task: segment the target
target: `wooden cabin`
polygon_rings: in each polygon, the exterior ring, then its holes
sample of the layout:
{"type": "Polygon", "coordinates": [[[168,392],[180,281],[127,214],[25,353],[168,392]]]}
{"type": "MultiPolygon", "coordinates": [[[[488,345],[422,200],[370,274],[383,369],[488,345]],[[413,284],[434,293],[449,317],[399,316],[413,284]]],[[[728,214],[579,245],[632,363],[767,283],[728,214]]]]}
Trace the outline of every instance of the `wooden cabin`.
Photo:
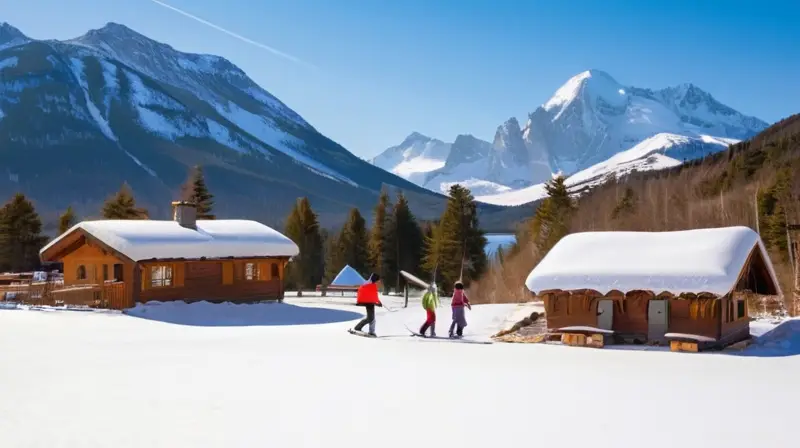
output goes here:
{"type": "Polygon", "coordinates": [[[602,336],[605,342],[653,344],[670,344],[673,349],[697,350],[714,347],[720,348],[749,338],[750,331],[747,298],[753,294],[775,296],[781,296],[779,284],[767,252],[758,234],[747,227],[729,227],[670,232],[590,232],[571,234],[559,241],[529,275],[526,281],[527,288],[544,300],[549,331],[569,334],[602,336]]]}
{"type": "Polygon", "coordinates": [[[140,302],[184,300],[188,302],[201,300],[238,302],[283,299],[284,269],[290,258],[298,254],[298,247],[284,235],[258,222],[246,220],[197,220],[194,204],[185,202],[173,202],[173,221],[141,220],[102,220],[81,222],[42,248],[39,255],[43,261],[62,261],[64,269],[64,285],[68,288],[83,285],[99,287],[105,295],[107,288],[117,288],[111,308],[128,308],[140,302]]]}

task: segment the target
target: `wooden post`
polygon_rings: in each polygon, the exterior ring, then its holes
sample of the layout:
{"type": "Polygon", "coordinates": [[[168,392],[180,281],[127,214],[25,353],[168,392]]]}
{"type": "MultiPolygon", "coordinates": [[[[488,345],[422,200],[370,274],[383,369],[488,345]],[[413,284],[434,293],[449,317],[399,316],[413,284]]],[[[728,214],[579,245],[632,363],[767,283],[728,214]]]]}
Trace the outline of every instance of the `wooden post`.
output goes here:
{"type": "Polygon", "coordinates": [[[792,312],[796,317],[800,312],[800,243],[798,235],[800,235],[800,224],[791,224],[787,226],[787,236],[791,262],[793,265],[794,282],[793,283],[794,288],[793,295],[793,308],[792,312]],[[792,235],[796,235],[794,239],[791,238],[792,235]]]}

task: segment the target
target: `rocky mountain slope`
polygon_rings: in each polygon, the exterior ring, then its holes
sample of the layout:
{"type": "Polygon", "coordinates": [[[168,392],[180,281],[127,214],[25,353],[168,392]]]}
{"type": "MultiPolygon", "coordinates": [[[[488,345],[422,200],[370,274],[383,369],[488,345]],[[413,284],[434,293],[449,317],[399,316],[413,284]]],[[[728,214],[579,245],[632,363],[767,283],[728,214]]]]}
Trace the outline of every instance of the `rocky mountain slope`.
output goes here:
{"type": "MultiPolygon", "coordinates": [[[[445,198],[365,162],[320,133],[294,111],[250,79],[243,71],[222,57],[184,53],[113,23],[75,39],[64,41],[30,39],[9,24],[0,25],[0,199],[20,190],[32,198],[47,220],[71,204],[80,216],[97,216],[102,202],[125,182],[130,184],[139,202],[155,217],[165,217],[191,165],[204,165],[208,183],[216,197],[216,214],[225,217],[248,217],[276,225],[285,217],[298,196],[308,196],[326,225],[341,222],[352,205],[369,213],[381,188],[401,189],[408,196],[414,212],[424,219],[440,215],[445,198]]],[[[486,215],[503,211],[496,207],[481,210],[486,215]]]]}
{"type": "MultiPolygon", "coordinates": [[[[407,170],[399,175],[437,192],[446,184],[459,181],[471,187],[476,195],[492,195],[511,192],[543,182],[559,172],[569,175],[604,164],[612,172],[631,168],[629,156],[642,153],[644,158],[636,162],[638,169],[653,169],[662,165],[647,161],[652,154],[659,153],[679,162],[695,159],[726,148],[728,144],[751,137],[768,126],[766,122],[744,115],[720,103],[706,92],[691,84],[655,90],[623,86],[606,73],[598,70],[589,70],[573,77],[560,87],[550,99],[530,114],[524,127],[513,118],[497,128],[492,148],[484,158],[461,166],[451,166],[447,174],[440,170],[425,172],[424,181],[407,170]],[[613,168],[606,162],[617,154],[633,149],[658,135],[663,136],[646,144],[647,151],[636,150],[624,157],[627,167],[613,168]],[[654,146],[661,141],[665,146],[654,146]]],[[[372,162],[386,169],[393,170],[380,155],[372,162]]],[[[413,165],[413,159],[405,161],[413,165]]]]}

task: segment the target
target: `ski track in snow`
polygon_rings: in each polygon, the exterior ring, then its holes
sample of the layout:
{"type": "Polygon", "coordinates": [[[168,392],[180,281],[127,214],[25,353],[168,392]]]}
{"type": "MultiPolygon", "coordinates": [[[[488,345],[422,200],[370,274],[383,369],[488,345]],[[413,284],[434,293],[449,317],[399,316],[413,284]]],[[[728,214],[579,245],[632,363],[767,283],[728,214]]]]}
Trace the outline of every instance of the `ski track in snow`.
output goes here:
{"type": "MultiPolygon", "coordinates": [[[[350,446],[362,439],[380,447],[451,446],[455,439],[460,447],[516,446],[535,435],[536,445],[603,448],[640,448],[644,440],[649,448],[740,448],[796,446],[793,406],[800,398],[796,372],[800,371],[800,356],[766,358],[637,350],[600,350],[539,344],[507,344],[479,345],[420,340],[409,336],[405,326],[416,329],[426,317],[417,298],[398,312],[377,311],[377,332],[386,338],[368,339],[346,333],[364,311],[352,305],[354,297],[287,297],[287,304],[231,305],[156,303],[132,309],[130,313],[0,310],[0,446],[131,447],[230,447],[234,446],[325,447],[350,446]],[[664,422],[704,410],[701,422],[665,432],[664,422]],[[746,424],[729,431],[732,414],[718,411],[735,404],[749,411],[746,424]],[[615,415],[623,420],[624,432],[613,424],[615,415]]],[[[508,324],[508,316],[522,317],[516,305],[476,305],[467,315],[466,337],[476,337],[508,324]]],[[[450,311],[446,301],[437,311],[437,333],[446,334],[450,311]]],[[[400,307],[401,297],[383,297],[387,306],[400,307]]]]}

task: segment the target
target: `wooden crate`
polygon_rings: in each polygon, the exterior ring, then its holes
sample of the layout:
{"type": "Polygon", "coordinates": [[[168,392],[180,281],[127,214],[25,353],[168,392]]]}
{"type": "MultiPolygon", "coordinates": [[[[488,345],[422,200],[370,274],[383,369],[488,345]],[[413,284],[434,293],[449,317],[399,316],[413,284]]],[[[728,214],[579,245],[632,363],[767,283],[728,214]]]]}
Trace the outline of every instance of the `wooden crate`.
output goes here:
{"type": "Polygon", "coordinates": [[[583,334],[567,333],[563,333],[561,340],[565,345],[578,346],[586,346],[586,336],[583,334]]]}
{"type": "Polygon", "coordinates": [[[670,343],[670,350],[677,352],[691,352],[695,353],[699,351],[698,343],[694,342],[690,342],[673,340],[670,343]]]}
{"type": "Polygon", "coordinates": [[[563,333],[561,336],[561,342],[566,345],[575,346],[599,348],[604,347],[605,339],[603,334],[592,334],[588,335],[577,333],[563,333]]]}
{"type": "Polygon", "coordinates": [[[600,334],[591,334],[586,339],[586,346],[590,347],[599,348],[603,348],[605,340],[604,335],[600,334]]]}

